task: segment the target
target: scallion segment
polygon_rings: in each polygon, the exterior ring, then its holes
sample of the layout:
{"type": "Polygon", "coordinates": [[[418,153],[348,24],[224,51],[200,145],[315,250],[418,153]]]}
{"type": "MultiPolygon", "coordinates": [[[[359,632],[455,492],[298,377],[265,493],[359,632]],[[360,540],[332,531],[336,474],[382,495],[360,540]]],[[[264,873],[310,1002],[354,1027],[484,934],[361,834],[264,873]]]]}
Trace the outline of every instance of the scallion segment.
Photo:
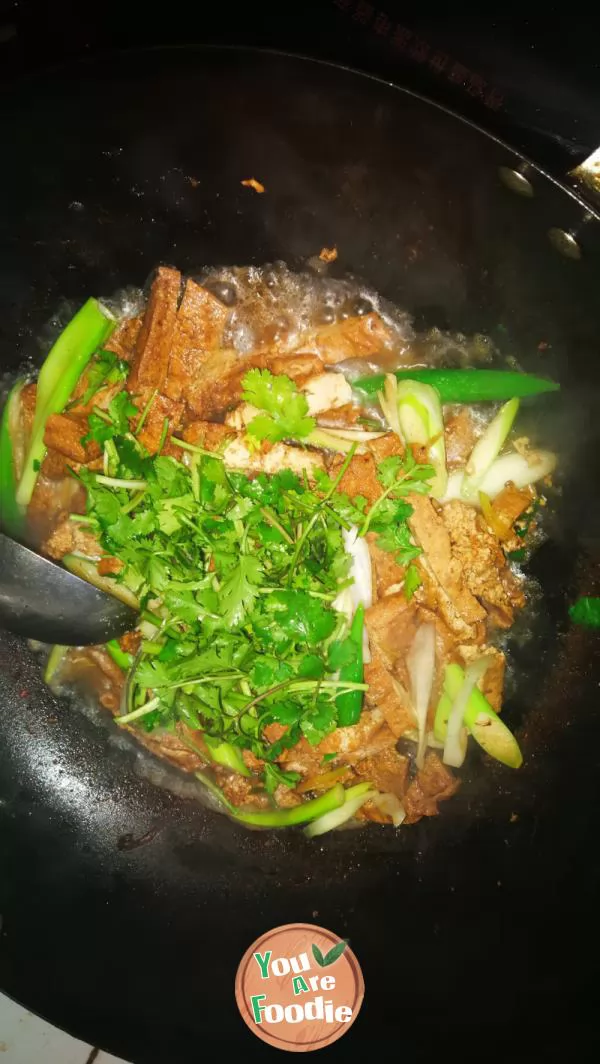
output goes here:
{"type": "Polygon", "coordinates": [[[503,405],[474,446],[465,468],[461,490],[463,498],[470,500],[475,497],[485,477],[501,450],[511,429],[519,408],[519,401],[516,397],[503,405]]]}
{"type": "Polygon", "coordinates": [[[119,599],[135,610],[139,610],[139,602],[136,596],[124,583],[117,581],[114,577],[104,576],[98,572],[97,564],[93,560],[73,554],[68,554],[61,560],[64,567],[77,576],[103,591],[119,599]]]}
{"type": "Polygon", "coordinates": [[[205,734],[203,738],[208,750],[209,757],[213,762],[229,769],[243,776],[250,776],[250,772],[243,759],[241,750],[228,742],[213,738],[205,734]]]}
{"type": "Polygon", "coordinates": [[[21,510],[25,510],[31,499],[41,463],[45,455],[44,435],[47,419],[52,414],[61,413],[67,404],[80,377],[94,353],[109,337],[115,326],[116,322],[96,299],[90,298],[81,308],[59,336],[45,360],[38,378],[36,408],[32,432],[21,478],[16,491],[16,501],[21,510]]]}
{"type": "Polygon", "coordinates": [[[238,821],[259,827],[286,827],[309,822],[320,817],[329,812],[342,806],[346,798],[346,792],[341,784],[337,784],[322,795],[300,805],[285,809],[272,809],[253,812],[243,810],[229,802],[218,786],[202,772],[196,772],[197,778],[223,802],[230,814],[238,821]]]}
{"type": "Polygon", "coordinates": [[[21,412],[21,395],[25,382],[21,378],[13,386],[7,398],[0,425],[0,525],[9,535],[17,536],[23,527],[23,513],[17,502],[17,473],[15,447],[16,436],[21,430],[19,423],[21,412]]]}
{"type": "Polygon", "coordinates": [[[397,387],[397,401],[398,419],[403,439],[408,444],[412,444],[426,448],[428,460],[435,470],[435,474],[430,483],[431,494],[438,499],[446,490],[448,478],[446,460],[443,418],[441,404],[438,394],[432,386],[417,380],[402,380],[397,387]]]}
{"type": "Polygon", "coordinates": [[[325,813],[312,821],[304,830],[307,837],[312,838],[333,830],[339,827],[353,817],[363,805],[377,794],[370,783],[364,782],[347,789],[345,792],[343,804],[325,813]]]}
{"type": "MultiPolygon", "coordinates": [[[[463,717],[463,723],[475,740],[490,756],[511,768],[520,768],[523,758],[516,738],[493,709],[479,688],[475,686],[469,695],[463,717]]],[[[452,664],[445,667],[443,692],[437,707],[434,728],[434,736],[440,741],[445,742],[447,735],[447,726],[450,712],[465,680],[465,673],[459,665],[452,664]]]]}

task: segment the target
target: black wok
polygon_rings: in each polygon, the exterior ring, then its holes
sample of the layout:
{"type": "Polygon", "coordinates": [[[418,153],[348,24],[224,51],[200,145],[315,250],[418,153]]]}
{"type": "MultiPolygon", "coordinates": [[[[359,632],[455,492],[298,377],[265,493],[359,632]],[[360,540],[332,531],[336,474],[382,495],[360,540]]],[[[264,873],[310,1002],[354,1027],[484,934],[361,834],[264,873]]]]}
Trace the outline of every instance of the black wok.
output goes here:
{"type": "Polygon", "coordinates": [[[572,194],[532,168],[533,199],[520,197],[503,186],[497,168],[521,165],[515,153],[458,119],[410,94],[340,69],[281,56],[185,49],[147,52],[82,65],[24,85],[3,100],[0,214],[0,358],[3,371],[39,355],[45,324],[61,301],[106,294],[127,283],[140,284],[158,261],[195,273],[205,264],[283,260],[298,266],[325,245],[338,244],[338,269],[362,277],[426,323],[488,333],[527,369],[558,375],[564,390],[531,410],[529,427],[563,455],[553,534],[532,563],[545,597],[527,639],[522,631],[512,640],[516,676],[507,710],[519,727],[526,761],[518,774],[471,759],[460,794],[436,818],[401,832],[375,828],[308,841],[300,834],[252,834],[197,804],[173,772],[169,786],[109,725],[45,690],[34,654],[15,637],[0,636],[0,988],[58,1024],[135,1062],[185,1062],[217,1045],[252,1060],[268,1052],[243,1026],[232,996],[236,965],[252,940],[270,927],[290,921],[314,921],[350,938],[366,977],[366,1003],[348,1038],[329,1051],[332,1060],[377,1046],[417,1059],[431,1059],[442,1049],[494,1059],[543,1059],[597,1042],[594,1009],[597,962],[599,739],[597,636],[568,628],[567,605],[579,592],[599,591],[593,563],[598,541],[598,289],[600,241],[599,219],[572,194]],[[582,259],[565,259],[548,241],[550,227],[576,231],[582,259]],[[267,193],[259,196],[239,184],[250,176],[263,181],[267,193]]]}

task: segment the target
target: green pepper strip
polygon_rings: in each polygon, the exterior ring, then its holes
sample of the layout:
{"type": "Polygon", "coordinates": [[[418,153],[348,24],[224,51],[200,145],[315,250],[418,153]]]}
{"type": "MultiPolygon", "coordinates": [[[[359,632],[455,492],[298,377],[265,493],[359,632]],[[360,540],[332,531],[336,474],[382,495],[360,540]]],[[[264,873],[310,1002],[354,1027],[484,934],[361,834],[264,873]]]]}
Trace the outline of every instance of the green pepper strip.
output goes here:
{"type": "MultiPolygon", "coordinates": [[[[436,388],[443,403],[467,403],[485,401],[506,400],[518,397],[525,397],[558,390],[561,386],[554,381],[528,374],[499,370],[475,369],[407,369],[396,371],[395,375],[398,380],[409,379],[429,384],[436,388]]],[[[354,382],[354,387],[369,396],[374,396],[384,387],[385,379],[383,374],[362,377],[354,382]]]]}
{"type": "MultiPolygon", "coordinates": [[[[354,615],[347,641],[351,645],[354,656],[353,660],[340,668],[339,681],[343,682],[362,683],[364,674],[363,651],[364,606],[360,603],[354,615]]],[[[337,695],[336,702],[338,710],[338,726],[344,726],[355,725],[359,720],[362,707],[363,695],[362,690],[353,690],[337,695]]]]}
{"type": "Polygon", "coordinates": [[[115,327],[116,322],[107,316],[97,301],[91,297],[81,308],[59,336],[43,363],[38,380],[35,418],[31,438],[22,476],[16,492],[16,501],[23,512],[31,500],[41,463],[46,453],[44,438],[46,423],[49,416],[63,411],[80,377],[97,348],[103,344],[115,327]]]}
{"type": "Polygon", "coordinates": [[[22,528],[23,520],[22,513],[16,501],[16,492],[17,488],[15,470],[12,431],[18,416],[21,392],[25,382],[19,379],[13,386],[8,396],[3,412],[0,428],[0,527],[4,528],[9,534],[17,536],[22,528]]]}
{"type": "Polygon", "coordinates": [[[112,659],[124,672],[128,672],[131,668],[133,663],[133,656],[127,652],[122,650],[117,640],[111,640],[104,645],[107,652],[112,659]]]}
{"type": "Polygon", "coordinates": [[[224,804],[232,816],[241,822],[264,827],[285,827],[303,823],[313,820],[343,805],[346,797],[346,792],[341,784],[337,784],[319,797],[291,808],[249,812],[240,809],[228,801],[217,785],[202,772],[198,771],[195,776],[212,791],[224,804]]]}

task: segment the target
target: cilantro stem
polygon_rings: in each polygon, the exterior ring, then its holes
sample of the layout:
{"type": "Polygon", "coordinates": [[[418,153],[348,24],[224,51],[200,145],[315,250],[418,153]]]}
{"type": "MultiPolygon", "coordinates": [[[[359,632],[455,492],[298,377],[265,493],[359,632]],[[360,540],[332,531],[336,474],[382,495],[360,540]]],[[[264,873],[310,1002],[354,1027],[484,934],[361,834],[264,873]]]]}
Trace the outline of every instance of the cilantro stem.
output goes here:
{"type": "MultiPolygon", "coordinates": [[[[339,592],[337,588],[335,592],[329,593],[319,592],[308,589],[302,589],[305,594],[325,601],[332,602],[337,596],[339,592]]],[[[266,595],[276,592],[287,591],[283,586],[271,586],[273,587],[261,588],[257,588],[257,594],[266,595]]]]}
{"type": "Polygon", "coordinates": [[[357,450],[357,444],[353,444],[342,464],[338,473],[324,497],[320,501],[306,527],[298,540],[290,566],[287,583],[290,587],[297,564],[309,534],[319,516],[321,508],[334,493],[346,472],[357,450]]]}
{"type": "Polygon", "coordinates": [[[170,442],[181,448],[190,452],[216,459],[223,461],[223,456],[220,454],[187,442],[172,436],[170,442]]]}
{"type": "Polygon", "coordinates": [[[206,683],[233,680],[238,679],[245,674],[238,670],[233,672],[199,676],[181,680],[167,685],[157,685],[157,689],[165,691],[179,688],[191,685],[202,685],[206,683]]]}
{"type": "Polygon", "coordinates": [[[149,398],[143,410],[135,431],[136,436],[139,434],[145,422],[158,393],[158,389],[154,389],[149,398]]]}
{"type": "Polygon", "coordinates": [[[279,531],[284,538],[290,545],[294,542],[292,538],[286,530],[277,519],[274,513],[267,506],[261,506],[260,511],[270,525],[279,531]]]}
{"type": "Polygon", "coordinates": [[[127,514],[137,507],[137,506],[143,498],[145,494],[145,490],[140,490],[126,505],[122,507],[122,513],[127,514]]]}
{"type": "Polygon", "coordinates": [[[398,490],[401,486],[403,481],[409,479],[410,473],[405,473],[399,477],[386,489],[382,493],[367,513],[366,518],[359,532],[359,536],[364,537],[369,529],[373,516],[383,502],[394,490],[398,490]]]}
{"type": "Polygon", "coordinates": [[[155,697],[143,706],[136,709],[131,712],[119,717],[115,718],[117,725],[123,725],[129,723],[146,715],[154,710],[158,707],[160,701],[159,697],[155,697]]]}
{"type": "Polygon", "coordinates": [[[113,421],[109,414],[98,406],[93,406],[93,413],[102,420],[108,424],[113,425],[113,421]]]}
{"type": "Polygon", "coordinates": [[[290,691],[294,691],[309,690],[317,685],[325,689],[332,689],[337,690],[341,689],[355,691],[367,691],[369,685],[366,683],[341,680],[333,680],[329,681],[320,679],[321,680],[313,680],[297,681],[290,686],[290,691]]]}
{"type": "Polygon", "coordinates": [[[105,476],[100,474],[96,474],[96,481],[109,487],[121,488],[125,490],[136,490],[138,491],[147,487],[146,481],[140,480],[131,480],[121,479],[105,476]]]}
{"type": "Polygon", "coordinates": [[[96,523],[94,518],[90,516],[81,515],[77,514],[69,514],[69,520],[76,524],[87,525],[93,525],[96,523]]]}
{"type": "Polygon", "coordinates": [[[113,472],[118,471],[119,459],[118,453],[113,439],[105,440],[104,447],[104,470],[105,474],[109,475],[113,472]]]}
{"type": "Polygon", "coordinates": [[[165,443],[167,436],[169,428],[169,420],[166,416],[163,421],[163,426],[157,452],[157,455],[160,455],[165,443]]]}

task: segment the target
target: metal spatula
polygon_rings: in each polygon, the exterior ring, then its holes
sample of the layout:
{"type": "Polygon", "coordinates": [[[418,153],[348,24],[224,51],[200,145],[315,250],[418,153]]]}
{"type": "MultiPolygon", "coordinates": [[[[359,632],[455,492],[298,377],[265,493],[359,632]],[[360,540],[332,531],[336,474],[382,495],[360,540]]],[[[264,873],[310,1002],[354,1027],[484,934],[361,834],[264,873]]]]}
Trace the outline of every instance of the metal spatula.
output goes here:
{"type": "Polygon", "coordinates": [[[8,537],[0,532],[0,627],[21,635],[47,643],[70,645],[91,645],[105,642],[134,628],[138,617],[132,608],[8,537]]]}

